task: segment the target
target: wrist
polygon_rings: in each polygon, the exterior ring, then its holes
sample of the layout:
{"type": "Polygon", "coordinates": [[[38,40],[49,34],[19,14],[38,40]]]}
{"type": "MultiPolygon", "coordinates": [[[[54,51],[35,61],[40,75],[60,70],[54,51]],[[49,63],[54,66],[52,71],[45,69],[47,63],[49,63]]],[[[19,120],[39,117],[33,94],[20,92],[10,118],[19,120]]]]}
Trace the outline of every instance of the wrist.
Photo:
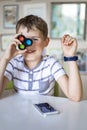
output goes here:
{"type": "Polygon", "coordinates": [[[10,61],[10,57],[6,56],[8,55],[3,55],[3,60],[6,60],[4,61],[9,62],[10,61]]]}
{"type": "Polygon", "coordinates": [[[68,61],[77,61],[78,60],[78,56],[69,56],[71,57],[64,56],[64,60],[65,62],[68,61]]]}

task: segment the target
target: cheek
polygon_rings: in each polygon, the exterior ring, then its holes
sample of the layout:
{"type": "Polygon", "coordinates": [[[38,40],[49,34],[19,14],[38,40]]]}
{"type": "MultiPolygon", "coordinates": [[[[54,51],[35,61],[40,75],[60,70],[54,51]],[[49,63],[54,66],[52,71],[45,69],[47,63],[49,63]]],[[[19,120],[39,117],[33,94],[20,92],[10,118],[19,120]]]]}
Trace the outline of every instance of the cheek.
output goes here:
{"type": "Polygon", "coordinates": [[[34,44],[34,46],[37,50],[38,49],[42,50],[44,47],[42,44],[34,44]]]}
{"type": "Polygon", "coordinates": [[[40,46],[36,49],[40,52],[42,52],[44,48],[43,46],[40,46]]]}
{"type": "Polygon", "coordinates": [[[40,43],[39,45],[38,43],[38,47],[43,49],[45,47],[44,43],[40,43]]]}

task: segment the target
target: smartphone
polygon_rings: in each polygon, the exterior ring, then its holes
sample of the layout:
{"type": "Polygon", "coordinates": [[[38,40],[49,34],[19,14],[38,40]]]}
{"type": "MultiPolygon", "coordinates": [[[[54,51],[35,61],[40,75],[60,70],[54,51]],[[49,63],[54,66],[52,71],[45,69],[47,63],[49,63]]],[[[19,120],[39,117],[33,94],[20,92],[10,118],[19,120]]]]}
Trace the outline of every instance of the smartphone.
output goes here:
{"type": "Polygon", "coordinates": [[[52,106],[48,103],[46,102],[47,103],[42,103],[34,104],[35,108],[37,108],[38,111],[44,116],[50,115],[53,114],[58,114],[60,112],[57,110],[52,106]]]}

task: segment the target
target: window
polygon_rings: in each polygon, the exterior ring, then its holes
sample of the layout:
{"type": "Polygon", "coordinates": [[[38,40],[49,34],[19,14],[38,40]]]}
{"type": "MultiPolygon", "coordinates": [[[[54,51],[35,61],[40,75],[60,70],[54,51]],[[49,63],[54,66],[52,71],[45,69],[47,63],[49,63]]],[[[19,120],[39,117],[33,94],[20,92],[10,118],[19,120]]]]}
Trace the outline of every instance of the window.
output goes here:
{"type": "Polygon", "coordinates": [[[86,5],[87,7],[86,3],[52,3],[51,6],[52,15],[51,18],[51,38],[60,38],[65,34],[72,34],[70,35],[74,36],[79,39],[84,39],[85,41],[86,29],[86,5]]]}

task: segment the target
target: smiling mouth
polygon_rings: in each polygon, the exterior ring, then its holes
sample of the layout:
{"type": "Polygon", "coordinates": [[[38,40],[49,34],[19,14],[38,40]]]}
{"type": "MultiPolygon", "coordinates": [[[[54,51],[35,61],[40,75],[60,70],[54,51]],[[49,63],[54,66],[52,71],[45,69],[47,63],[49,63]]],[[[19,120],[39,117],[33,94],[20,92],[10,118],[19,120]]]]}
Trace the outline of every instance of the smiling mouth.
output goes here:
{"type": "Polygon", "coordinates": [[[31,54],[35,52],[35,50],[27,50],[26,53],[31,54]]]}

